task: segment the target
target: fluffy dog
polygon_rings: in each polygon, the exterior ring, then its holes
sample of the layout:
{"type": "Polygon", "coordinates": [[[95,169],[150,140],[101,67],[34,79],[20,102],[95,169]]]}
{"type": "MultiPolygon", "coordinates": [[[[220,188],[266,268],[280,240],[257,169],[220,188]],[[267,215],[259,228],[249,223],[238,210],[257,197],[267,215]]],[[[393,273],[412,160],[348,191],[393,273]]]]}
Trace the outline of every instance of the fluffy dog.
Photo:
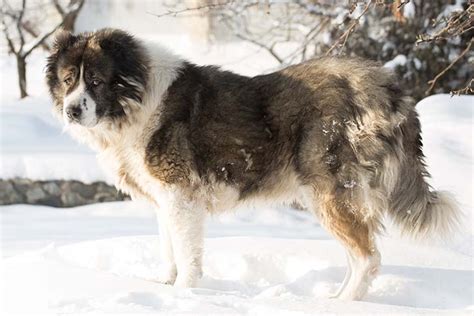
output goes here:
{"type": "Polygon", "coordinates": [[[144,199],[158,206],[162,261],[158,281],[183,287],[193,287],[202,273],[203,225],[206,213],[216,213],[246,203],[279,203],[297,200],[307,207],[346,249],[349,268],[341,288],[335,296],[345,299],[362,299],[381,264],[375,242],[375,235],[382,230],[381,220],[387,213],[406,234],[416,237],[451,233],[459,213],[447,193],[432,191],[426,181],[428,174],[424,166],[419,121],[411,98],[404,96],[391,72],[370,61],[345,58],[323,58],[311,60],[267,75],[245,77],[211,66],[196,66],[155,45],[147,44],[120,30],[105,29],[95,32],[76,35],[62,33],[58,35],[46,69],[47,82],[54,102],[54,110],[74,137],[97,150],[99,159],[116,180],[116,186],[136,199],[144,199]]]}

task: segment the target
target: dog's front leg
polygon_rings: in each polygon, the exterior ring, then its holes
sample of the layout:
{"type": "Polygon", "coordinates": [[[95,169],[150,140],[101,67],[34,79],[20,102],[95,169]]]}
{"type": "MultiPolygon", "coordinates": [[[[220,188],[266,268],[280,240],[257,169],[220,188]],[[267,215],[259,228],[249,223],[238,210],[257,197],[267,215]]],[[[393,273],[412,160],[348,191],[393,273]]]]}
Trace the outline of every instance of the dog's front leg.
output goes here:
{"type": "Polygon", "coordinates": [[[168,220],[167,221],[168,227],[167,228],[171,238],[173,253],[177,268],[177,277],[174,285],[178,287],[195,287],[198,280],[202,274],[203,235],[205,214],[205,210],[199,203],[178,197],[170,206],[167,211],[168,220]]]}
{"type": "Polygon", "coordinates": [[[159,267],[157,281],[164,284],[174,284],[177,276],[177,269],[174,257],[172,246],[171,237],[169,231],[168,219],[166,215],[159,212],[158,213],[159,234],[160,240],[160,256],[162,261],[159,267]]]}

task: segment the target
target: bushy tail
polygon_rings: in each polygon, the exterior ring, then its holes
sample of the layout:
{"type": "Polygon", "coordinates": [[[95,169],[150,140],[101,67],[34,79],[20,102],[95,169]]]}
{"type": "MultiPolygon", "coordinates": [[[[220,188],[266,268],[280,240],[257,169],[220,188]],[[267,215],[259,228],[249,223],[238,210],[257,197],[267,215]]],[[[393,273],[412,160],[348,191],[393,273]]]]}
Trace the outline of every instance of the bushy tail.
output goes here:
{"type": "Polygon", "coordinates": [[[454,236],[461,226],[461,213],[457,203],[453,197],[449,192],[432,190],[426,180],[429,176],[424,163],[424,157],[422,151],[422,144],[420,132],[420,123],[414,110],[408,115],[408,119],[400,126],[403,137],[403,144],[405,156],[400,165],[397,184],[390,194],[389,213],[395,223],[405,235],[418,239],[434,237],[448,238],[454,236]]]}
{"type": "MultiPolygon", "coordinates": [[[[421,194],[419,191],[414,200],[403,202],[399,201],[397,204],[393,204],[391,210],[391,215],[394,221],[401,230],[403,234],[416,239],[424,239],[434,237],[442,238],[453,237],[460,227],[461,214],[456,202],[452,195],[448,192],[442,191],[428,191],[421,194]]],[[[403,196],[398,197],[403,199],[403,196]]]]}

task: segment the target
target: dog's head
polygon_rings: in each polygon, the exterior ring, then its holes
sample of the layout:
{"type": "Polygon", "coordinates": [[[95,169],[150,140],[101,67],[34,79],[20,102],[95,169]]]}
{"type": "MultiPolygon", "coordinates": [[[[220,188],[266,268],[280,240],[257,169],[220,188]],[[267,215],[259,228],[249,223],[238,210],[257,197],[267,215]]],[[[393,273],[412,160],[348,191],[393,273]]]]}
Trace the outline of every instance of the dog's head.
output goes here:
{"type": "Polygon", "coordinates": [[[54,110],[63,120],[67,124],[78,124],[85,127],[93,127],[101,122],[121,119],[127,115],[124,106],[131,101],[141,103],[145,92],[148,75],[148,59],[142,44],[130,35],[122,31],[110,29],[105,29],[95,32],[76,35],[66,32],[60,32],[56,37],[52,52],[48,59],[46,70],[46,77],[50,92],[55,104],[54,110]]]}

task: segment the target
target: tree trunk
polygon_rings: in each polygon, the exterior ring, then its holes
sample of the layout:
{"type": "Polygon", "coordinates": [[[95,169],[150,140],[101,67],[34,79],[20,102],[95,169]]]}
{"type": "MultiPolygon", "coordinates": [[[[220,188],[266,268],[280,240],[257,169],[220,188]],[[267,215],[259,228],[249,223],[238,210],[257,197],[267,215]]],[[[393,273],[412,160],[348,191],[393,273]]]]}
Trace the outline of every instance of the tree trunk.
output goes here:
{"type": "Polygon", "coordinates": [[[25,57],[17,55],[16,57],[17,63],[18,80],[20,91],[20,97],[23,98],[29,95],[27,94],[26,73],[26,62],[25,57]]]}
{"type": "Polygon", "coordinates": [[[66,14],[65,18],[64,16],[63,26],[62,26],[65,31],[68,31],[73,33],[75,28],[75,22],[77,18],[79,12],[71,12],[73,13],[66,14]]]}
{"type": "Polygon", "coordinates": [[[79,5],[78,6],[78,8],[67,14],[63,15],[63,26],[62,26],[64,30],[69,31],[73,33],[75,29],[75,23],[80,12],[85,2],[85,0],[70,0],[70,2],[69,6],[79,5]]]}

